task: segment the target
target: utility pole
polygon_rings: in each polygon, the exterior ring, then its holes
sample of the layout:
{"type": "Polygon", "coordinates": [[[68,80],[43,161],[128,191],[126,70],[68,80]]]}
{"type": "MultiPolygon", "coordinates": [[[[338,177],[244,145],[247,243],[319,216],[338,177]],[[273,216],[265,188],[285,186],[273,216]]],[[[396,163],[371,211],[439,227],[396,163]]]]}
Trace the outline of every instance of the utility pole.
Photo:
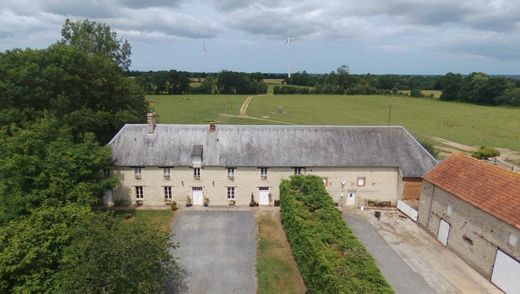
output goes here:
{"type": "Polygon", "coordinates": [[[387,126],[388,126],[390,125],[391,115],[392,106],[390,104],[389,108],[388,117],[387,126]]]}

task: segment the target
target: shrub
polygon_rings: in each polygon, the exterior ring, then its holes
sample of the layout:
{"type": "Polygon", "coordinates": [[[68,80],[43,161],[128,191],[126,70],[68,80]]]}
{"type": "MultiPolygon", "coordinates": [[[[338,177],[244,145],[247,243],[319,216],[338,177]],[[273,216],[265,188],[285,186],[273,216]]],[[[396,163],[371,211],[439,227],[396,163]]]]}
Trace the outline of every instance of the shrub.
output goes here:
{"type": "Polygon", "coordinates": [[[500,155],[500,152],[497,150],[491,147],[489,147],[481,146],[480,149],[477,150],[471,153],[471,156],[475,158],[479,158],[479,159],[483,158],[485,159],[498,156],[500,155]]]}
{"type": "Polygon", "coordinates": [[[297,263],[300,272],[310,293],[394,293],[380,272],[373,259],[364,247],[347,226],[323,184],[322,179],[316,176],[293,176],[290,181],[285,180],[280,184],[281,207],[281,216],[283,225],[297,263]]]}
{"type": "Polygon", "coordinates": [[[436,158],[438,157],[438,155],[439,151],[435,148],[432,142],[428,140],[424,141],[420,141],[420,143],[424,148],[427,151],[433,156],[436,158]]]}

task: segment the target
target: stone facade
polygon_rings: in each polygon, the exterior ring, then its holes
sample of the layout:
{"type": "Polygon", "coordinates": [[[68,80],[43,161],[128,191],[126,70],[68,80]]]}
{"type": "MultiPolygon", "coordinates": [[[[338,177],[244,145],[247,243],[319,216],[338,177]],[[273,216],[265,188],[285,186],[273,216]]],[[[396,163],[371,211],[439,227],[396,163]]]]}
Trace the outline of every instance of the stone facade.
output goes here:
{"type": "Polygon", "coordinates": [[[419,216],[418,223],[433,235],[437,236],[441,219],[450,224],[450,228],[447,247],[486,278],[491,279],[497,248],[520,261],[520,241],[514,246],[510,244],[510,237],[520,239],[520,230],[509,224],[502,221],[436,186],[425,180],[423,185],[419,208],[419,216]]]}
{"type": "MultiPolygon", "coordinates": [[[[117,204],[136,205],[136,186],[143,186],[142,206],[165,206],[164,187],[171,187],[172,197],[180,206],[184,206],[188,196],[192,198],[192,187],[202,187],[204,197],[208,198],[210,205],[229,205],[227,193],[227,187],[235,187],[235,197],[236,205],[243,206],[249,205],[252,193],[256,202],[259,202],[259,187],[268,187],[271,195],[269,205],[273,205],[275,200],[279,199],[279,185],[282,179],[287,179],[294,174],[294,168],[268,168],[267,177],[263,180],[259,167],[236,167],[233,178],[228,177],[227,167],[201,167],[199,180],[194,178],[194,170],[190,167],[171,167],[169,180],[164,175],[164,167],[141,167],[141,174],[140,179],[136,179],[134,167],[125,167],[117,166],[111,171],[119,179],[120,184],[113,193],[113,201],[117,204]]],[[[373,168],[328,168],[324,167],[314,168],[302,168],[302,174],[310,174],[317,175],[323,178],[327,189],[335,201],[343,204],[341,195],[346,198],[349,193],[355,192],[355,205],[366,205],[367,200],[382,201],[389,201],[394,205],[402,198],[403,190],[402,177],[398,168],[387,167],[373,168]]]]}

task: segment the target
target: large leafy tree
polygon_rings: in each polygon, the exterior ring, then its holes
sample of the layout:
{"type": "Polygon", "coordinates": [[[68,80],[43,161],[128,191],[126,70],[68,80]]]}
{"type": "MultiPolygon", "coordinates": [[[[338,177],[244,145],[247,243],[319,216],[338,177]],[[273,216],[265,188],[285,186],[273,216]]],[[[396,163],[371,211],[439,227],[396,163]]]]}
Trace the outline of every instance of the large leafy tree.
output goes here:
{"type": "Polygon", "coordinates": [[[75,47],[57,44],[43,50],[14,50],[0,53],[0,125],[20,124],[27,121],[33,121],[41,117],[46,113],[54,116],[71,127],[75,134],[86,132],[93,132],[99,141],[105,143],[127,122],[139,122],[144,120],[148,107],[141,90],[134,80],[126,77],[116,63],[102,55],[90,54],[75,47]]]}
{"type": "Polygon", "coordinates": [[[119,38],[116,32],[115,32],[107,25],[103,23],[98,23],[87,19],[76,22],[71,21],[67,19],[64,24],[61,31],[62,38],[60,43],[78,48],[79,49],[90,54],[99,55],[106,57],[115,61],[125,72],[131,64],[131,47],[129,43],[126,39],[119,38]]]}
{"type": "Polygon", "coordinates": [[[67,203],[75,203],[91,206],[99,202],[105,191],[116,184],[115,180],[102,174],[103,169],[109,167],[111,163],[111,152],[109,147],[99,145],[91,134],[84,134],[78,143],[74,139],[69,129],[61,127],[58,121],[51,119],[44,119],[22,129],[17,127],[0,132],[0,145],[3,149],[0,153],[0,224],[20,216],[27,215],[31,209],[44,205],[59,205],[67,203]]]}
{"type": "Polygon", "coordinates": [[[96,213],[83,206],[70,205],[59,207],[49,207],[37,209],[30,215],[0,228],[0,292],[5,293],[157,293],[166,292],[167,282],[179,280],[180,271],[171,255],[170,250],[175,247],[170,243],[168,234],[154,231],[144,224],[124,223],[107,213],[96,213]]]}

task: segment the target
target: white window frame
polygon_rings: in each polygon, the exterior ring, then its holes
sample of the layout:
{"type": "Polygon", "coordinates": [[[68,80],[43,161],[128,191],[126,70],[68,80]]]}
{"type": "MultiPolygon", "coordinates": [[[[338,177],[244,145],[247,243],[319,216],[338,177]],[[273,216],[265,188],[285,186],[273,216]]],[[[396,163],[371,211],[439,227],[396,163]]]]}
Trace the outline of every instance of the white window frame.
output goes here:
{"type": "Polygon", "coordinates": [[[235,200],[236,198],[236,187],[234,186],[228,186],[227,189],[227,199],[230,200],[235,200]]]}
{"type": "Polygon", "coordinates": [[[228,178],[233,179],[235,175],[236,170],[237,169],[233,167],[229,167],[228,169],[227,167],[227,174],[228,178]]]}
{"type": "Polygon", "coordinates": [[[295,167],[293,168],[294,172],[294,175],[300,175],[305,174],[305,168],[303,167],[295,167]]]}
{"type": "Polygon", "coordinates": [[[170,180],[171,176],[171,168],[169,167],[164,167],[163,169],[163,173],[164,179],[169,180],[170,180]]]}
{"type": "Polygon", "coordinates": [[[196,179],[200,179],[200,175],[201,169],[199,168],[193,168],[194,174],[194,178],[196,179]]]}
{"type": "Polygon", "coordinates": [[[134,175],[135,179],[141,179],[142,177],[142,168],[140,167],[135,167],[134,170],[134,175]]]}
{"type": "Polygon", "coordinates": [[[357,177],[357,181],[356,182],[357,186],[366,186],[366,177],[357,177]]]}
{"type": "Polygon", "coordinates": [[[144,198],[144,187],[142,186],[135,186],[135,192],[136,200],[143,200],[144,198]]]}
{"type": "Polygon", "coordinates": [[[164,193],[164,197],[165,201],[171,201],[173,199],[172,196],[172,186],[165,186],[163,187],[164,193]]]}
{"type": "Polygon", "coordinates": [[[261,179],[266,180],[267,178],[268,172],[268,168],[262,167],[264,168],[260,168],[260,175],[261,179]]]}

